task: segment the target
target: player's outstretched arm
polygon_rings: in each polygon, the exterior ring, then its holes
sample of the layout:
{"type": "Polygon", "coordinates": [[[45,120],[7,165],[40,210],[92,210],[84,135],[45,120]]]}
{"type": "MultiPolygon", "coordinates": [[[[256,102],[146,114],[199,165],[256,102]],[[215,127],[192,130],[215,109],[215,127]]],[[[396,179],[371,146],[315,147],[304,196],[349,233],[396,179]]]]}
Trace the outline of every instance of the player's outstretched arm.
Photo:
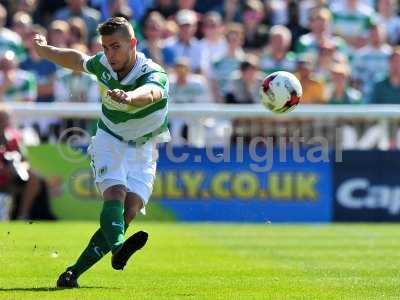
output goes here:
{"type": "Polygon", "coordinates": [[[132,91],[126,92],[116,89],[108,91],[109,96],[116,101],[134,106],[141,107],[158,101],[162,99],[162,89],[154,84],[146,84],[132,91]]]}
{"type": "Polygon", "coordinates": [[[71,69],[75,71],[84,71],[83,66],[84,60],[89,57],[81,52],[71,49],[54,47],[47,44],[46,38],[42,35],[36,34],[34,38],[34,46],[36,51],[39,56],[53,62],[54,63],[66,68],[71,69]]]}

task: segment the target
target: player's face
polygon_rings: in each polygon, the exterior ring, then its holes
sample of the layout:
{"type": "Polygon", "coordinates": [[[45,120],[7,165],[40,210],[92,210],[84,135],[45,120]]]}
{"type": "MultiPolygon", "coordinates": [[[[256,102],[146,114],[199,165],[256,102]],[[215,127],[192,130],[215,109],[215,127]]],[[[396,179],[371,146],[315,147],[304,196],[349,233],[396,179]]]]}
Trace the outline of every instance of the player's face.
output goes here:
{"type": "Polygon", "coordinates": [[[115,72],[122,71],[134,59],[136,52],[135,54],[136,39],[131,39],[118,32],[110,35],[102,35],[102,44],[105,54],[110,65],[115,72]]]}

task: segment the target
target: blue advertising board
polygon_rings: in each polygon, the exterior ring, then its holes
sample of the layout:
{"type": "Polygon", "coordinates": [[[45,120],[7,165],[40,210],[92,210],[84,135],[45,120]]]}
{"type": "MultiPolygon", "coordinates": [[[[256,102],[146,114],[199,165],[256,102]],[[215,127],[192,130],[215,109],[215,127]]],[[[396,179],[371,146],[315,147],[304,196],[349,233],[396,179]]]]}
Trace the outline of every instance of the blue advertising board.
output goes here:
{"type": "Polygon", "coordinates": [[[356,222],[373,221],[385,222],[392,221],[400,221],[400,181],[398,176],[400,168],[400,151],[343,151],[343,162],[335,164],[333,169],[334,183],[334,221],[356,222]]]}
{"type": "Polygon", "coordinates": [[[167,147],[160,148],[160,155],[158,165],[158,172],[154,188],[152,199],[174,214],[177,220],[190,221],[274,222],[329,222],[332,218],[332,208],[331,165],[329,161],[323,161],[311,162],[306,149],[300,150],[296,157],[292,150],[280,151],[276,149],[269,151],[263,147],[258,147],[253,151],[247,146],[240,148],[232,146],[229,150],[217,148],[211,149],[183,147],[167,147]]]}

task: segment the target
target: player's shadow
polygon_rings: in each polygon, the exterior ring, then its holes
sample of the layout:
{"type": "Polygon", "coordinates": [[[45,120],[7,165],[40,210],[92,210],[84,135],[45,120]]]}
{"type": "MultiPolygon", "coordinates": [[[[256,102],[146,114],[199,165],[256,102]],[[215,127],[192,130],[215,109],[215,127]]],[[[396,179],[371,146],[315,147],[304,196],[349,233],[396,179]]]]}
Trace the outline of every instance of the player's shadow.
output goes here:
{"type": "MultiPolygon", "coordinates": [[[[4,291],[5,292],[9,291],[19,292],[17,291],[30,292],[53,292],[57,291],[70,290],[67,288],[47,287],[18,287],[14,288],[0,288],[0,292],[4,291]]],[[[82,286],[78,288],[79,290],[86,289],[117,289],[119,288],[113,287],[109,287],[91,286],[82,286]]]]}

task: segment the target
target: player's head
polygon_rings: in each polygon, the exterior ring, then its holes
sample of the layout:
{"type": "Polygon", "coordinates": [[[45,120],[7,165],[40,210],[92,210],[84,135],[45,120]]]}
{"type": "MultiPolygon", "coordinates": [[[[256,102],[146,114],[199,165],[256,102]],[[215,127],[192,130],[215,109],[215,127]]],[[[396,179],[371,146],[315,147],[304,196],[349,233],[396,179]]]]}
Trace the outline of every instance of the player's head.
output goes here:
{"type": "Polygon", "coordinates": [[[135,59],[136,53],[136,45],[137,43],[132,26],[124,17],[111,17],[103,23],[99,25],[98,30],[101,36],[101,40],[105,55],[113,70],[117,72],[121,71],[135,59]]]}

